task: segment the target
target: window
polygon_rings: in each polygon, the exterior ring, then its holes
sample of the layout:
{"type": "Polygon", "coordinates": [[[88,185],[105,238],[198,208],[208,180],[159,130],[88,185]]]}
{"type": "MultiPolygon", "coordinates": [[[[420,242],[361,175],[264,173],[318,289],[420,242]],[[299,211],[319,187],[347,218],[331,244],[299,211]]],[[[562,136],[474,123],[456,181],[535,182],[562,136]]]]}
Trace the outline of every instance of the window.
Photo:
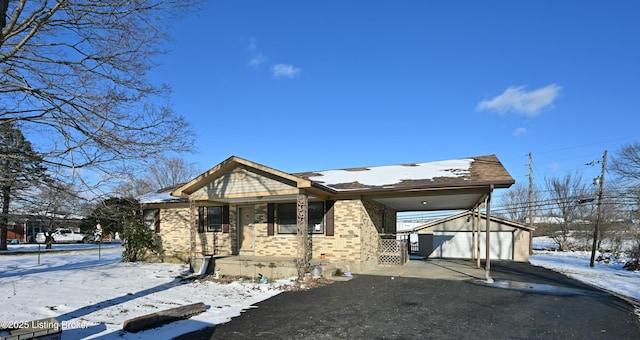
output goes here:
{"type": "Polygon", "coordinates": [[[324,206],[323,202],[314,202],[309,204],[308,210],[309,233],[324,233],[324,206]]]}
{"type": "MultiPolygon", "coordinates": [[[[217,231],[215,232],[223,231],[223,223],[226,223],[228,227],[228,216],[227,218],[227,222],[224,222],[223,218],[224,210],[221,206],[214,207],[198,207],[198,232],[203,233],[206,231],[212,232],[217,231]]],[[[224,232],[229,232],[228,230],[224,232]]]]}
{"type": "Polygon", "coordinates": [[[146,227],[158,233],[160,232],[160,228],[159,209],[145,209],[143,212],[143,222],[146,227]]]}
{"type": "Polygon", "coordinates": [[[229,233],[229,205],[224,206],[211,206],[207,207],[203,206],[198,207],[198,233],[211,232],[218,232],[229,233]]]}
{"type": "Polygon", "coordinates": [[[212,207],[206,207],[206,231],[211,232],[222,232],[223,214],[223,210],[221,206],[216,206],[212,207]]]}
{"type": "MultiPolygon", "coordinates": [[[[278,234],[297,234],[297,203],[289,203],[287,204],[277,204],[277,214],[278,234]]],[[[320,234],[324,233],[324,202],[310,202],[308,205],[308,227],[309,233],[320,234]]]]}

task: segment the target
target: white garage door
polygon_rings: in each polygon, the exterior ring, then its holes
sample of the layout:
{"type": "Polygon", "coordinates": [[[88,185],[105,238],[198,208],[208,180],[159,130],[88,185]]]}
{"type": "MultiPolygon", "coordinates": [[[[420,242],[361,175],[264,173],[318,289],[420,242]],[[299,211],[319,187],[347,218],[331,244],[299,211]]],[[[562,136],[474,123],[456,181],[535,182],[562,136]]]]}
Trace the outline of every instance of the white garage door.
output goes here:
{"type": "MultiPolygon", "coordinates": [[[[433,239],[433,251],[430,257],[468,258],[472,257],[472,232],[446,232],[434,232],[433,239]]],[[[513,260],[513,234],[510,232],[497,232],[491,232],[490,242],[491,246],[491,258],[496,259],[513,260]]],[[[481,247],[480,258],[484,259],[486,252],[485,242],[486,240],[486,233],[481,233],[481,247]]]]}

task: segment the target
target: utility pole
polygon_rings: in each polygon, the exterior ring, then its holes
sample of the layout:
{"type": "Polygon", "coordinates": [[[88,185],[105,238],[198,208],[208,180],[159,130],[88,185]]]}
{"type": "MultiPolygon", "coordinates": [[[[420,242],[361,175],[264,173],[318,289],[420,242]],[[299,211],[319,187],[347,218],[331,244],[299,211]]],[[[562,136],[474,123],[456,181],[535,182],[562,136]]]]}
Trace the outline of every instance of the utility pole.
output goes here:
{"type": "Polygon", "coordinates": [[[530,151],[528,155],[529,157],[529,212],[529,225],[531,229],[529,233],[529,255],[533,255],[533,248],[532,244],[533,238],[533,228],[534,224],[533,219],[533,182],[532,159],[532,155],[530,151]]]}
{"type": "Polygon", "coordinates": [[[590,267],[594,267],[595,255],[597,244],[597,240],[599,231],[599,227],[601,216],[602,204],[604,183],[604,179],[606,167],[607,154],[607,150],[605,150],[603,156],[602,168],[600,177],[599,178],[599,188],[597,206],[597,215],[593,238],[592,250],[590,262],[590,267]]]}

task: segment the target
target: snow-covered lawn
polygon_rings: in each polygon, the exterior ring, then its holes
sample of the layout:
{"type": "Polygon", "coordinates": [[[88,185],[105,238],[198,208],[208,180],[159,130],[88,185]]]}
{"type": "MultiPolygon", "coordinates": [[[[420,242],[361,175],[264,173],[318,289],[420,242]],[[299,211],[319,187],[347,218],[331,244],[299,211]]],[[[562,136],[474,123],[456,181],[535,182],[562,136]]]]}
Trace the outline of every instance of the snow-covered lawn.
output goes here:
{"type": "Polygon", "coordinates": [[[0,256],[0,291],[0,300],[3,307],[0,311],[0,328],[18,322],[54,317],[63,324],[63,339],[98,338],[103,339],[164,339],[228,321],[256,303],[282,292],[275,286],[289,282],[285,280],[272,284],[259,284],[234,282],[227,284],[220,284],[208,281],[183,281],[179,279],[188,269],[185,265],[141,263],[120,263],[122,247],[103,248],[99,260],[97,251],[69,253],[43,253],[39,265],[35,254],[13,255],[0,256]],[[136,333],[122,332],[123,322],[128,319],[166,309],[202,301],[208,308],[206,312],[191,318],[155,329],[136,333]]]}
{"type": "MultiPolygon", "coordinates": [[[[623,265],[629,259],[624,258],[607,261],[595,261],[593,269],[590,265],[591,252],[582,251],[564,252],[544,250],[535,250],[534,255],[530,256],[530,263],[534,265],[544,267],[564,274],[572,278],[591,285],[602,288],[633,299],[640,302],[640,271],[630,271],[623,269],[623,265]]],[[[552,249],[556,247],[551,239],[547,237],[536,237],[533,244],[535,249],[552,249]]],[[[596,256],[600,255],[598,252],[596,256]]]]}
{"type": "MultiPolygon", "coordinates": [[[[20,252],[37,250],[37,245],[9,245],[13,254],[0,256],[0,303],[4,306],[0,310],[0,329],[12,323],[54,317],[63,324],[63,339],[97,338],[104,339],[164,339],[228,321],[259,302],[282,292],[278,285],[290,284],[288,280],[265,284],[234,282],[227,284],[196,280],[181,280],[188,268],[182,264],[120,263],[122,248],[116,245],[103,245],[99,259],[97,249],[72,252],[42,252],[39,265],[37,254],[20,252]],[[202,301],[208,307],[205,313],[158,328],[137,333],[122,332],[123,322],[128,319],[170,308],[202,301]]],[[[564,273],[573,278],[635,299],[640,301],[640,272],[630,272],[622,269],[622,264],[615,261],[609,264],[598,262],[594,268],[589,267],[589,253],[583,252],[566,253],[550,251],[537,251],[531,258],[531,263],[564,273]]],[[[92,248],[86,245],[54,245],[54,250],[73,247],[92,248]]]]}

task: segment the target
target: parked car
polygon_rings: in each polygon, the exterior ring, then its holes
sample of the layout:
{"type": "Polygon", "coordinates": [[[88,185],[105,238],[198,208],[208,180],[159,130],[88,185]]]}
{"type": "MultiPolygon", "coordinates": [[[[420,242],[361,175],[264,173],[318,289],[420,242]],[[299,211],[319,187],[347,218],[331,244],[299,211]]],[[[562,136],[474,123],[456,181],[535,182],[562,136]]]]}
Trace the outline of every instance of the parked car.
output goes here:
{"type": "Polygon", "coordinates": [[[45,235],[43,232],[38,232],[35,237],[34,240],[36,243],[45,243],[46,240],[45,235]]]}
{"type": "MultiPolygon", "coordinates": [[[[64,228],[58,228],[53,231],[52,235],[55,243],[83,243],[88,241],[88,237],[86,234],[74,232],[73,230],[64,228]]],[[[41,232],[36,234],[36,243],[45,243],[46,240],[45,233],[41,232]]]]}

